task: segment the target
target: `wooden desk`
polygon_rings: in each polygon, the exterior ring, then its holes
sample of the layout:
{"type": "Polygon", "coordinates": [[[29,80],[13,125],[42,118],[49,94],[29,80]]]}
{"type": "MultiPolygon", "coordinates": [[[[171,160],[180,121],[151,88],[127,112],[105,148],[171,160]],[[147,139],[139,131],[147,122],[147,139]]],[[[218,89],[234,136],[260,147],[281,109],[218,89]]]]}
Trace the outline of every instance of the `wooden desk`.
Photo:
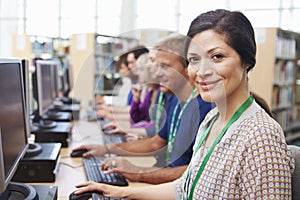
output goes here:
{"type": "MultiPolygon", "coordinates": [[[[69,147],[61,149],[61,158],[59,167],[58,172],[56,176],[56,181],[53,183],[47,183],[58,186],[58,200],[69,200],[69,194],[76,189],[75,185],[82,182],[86,181],[85,173],[83,168],[82,159],[80,158],[70,158],[71,149],[82,144],[95,144],[98,140],[101,145],[102,139],[101,129],[96,122],[76,121],[74,124],[72,137],[69,143],[69,147]]],[[[152,166],[155,162],[155,158],[151,156],[147,157],[125,157],[131,162],[141,166],[152,166]]],[[[147,185],[146,183],[130,182],[129,181],[129,185],[136,186],[143,185],[147,185]]]]}

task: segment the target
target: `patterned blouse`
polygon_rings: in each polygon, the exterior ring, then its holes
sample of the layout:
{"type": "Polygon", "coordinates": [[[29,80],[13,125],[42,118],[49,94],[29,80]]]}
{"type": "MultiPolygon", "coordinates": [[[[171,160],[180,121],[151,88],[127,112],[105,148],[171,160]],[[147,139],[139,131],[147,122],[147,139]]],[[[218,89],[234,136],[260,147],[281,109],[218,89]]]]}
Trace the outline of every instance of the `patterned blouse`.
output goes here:
{"type": "MultiPolygon", "coordinates": [[[[254,101],[252,104],[242,115],[242,116],[231,125],[220,142],[215,148],[202,173],[195,187],[193,199],[287,199],[291,199],[291,175],[294,168],[294,161],[291,153],[288,149],[282,129],[278,123],[274,120],[254,101]]],[[[192,159],[190,165],[181,178],[175,180],[175,187],[176,199],[187,199],[197,172],[208,150],[202,146],[192,159]],[[187,188],[185,191],[184,186],[187,188]]],[[[196,143],[197,145],[201,136],[207,127],[208,122],[217,114],[217,107],[207,114],[206,118],[200,126],[197,135],[196,143]]]]}

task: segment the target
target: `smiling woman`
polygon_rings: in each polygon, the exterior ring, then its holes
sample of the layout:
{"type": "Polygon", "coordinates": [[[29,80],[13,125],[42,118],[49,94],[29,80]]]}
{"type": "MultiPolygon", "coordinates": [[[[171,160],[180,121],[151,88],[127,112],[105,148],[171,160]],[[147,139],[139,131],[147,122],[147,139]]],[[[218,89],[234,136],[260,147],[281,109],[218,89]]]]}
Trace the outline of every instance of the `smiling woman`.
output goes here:
{"type": "Polygon", "coordinates": [[[278,123],[258,104],[263,99],[258,99],[251,94],[248,87],[248,73],[255,65],[256,46],[254,36],[254,32],[250,22],[242,13],[223,10],[216,10],[199,15],[191,24],[186,45],[187,56],[189,63],[189,74],[193,79],[198,90],[204,100],[216,102],[217,108],[209,113],[205,120],[200,126],[194,150],[194,156],[185,174],[177,181],[178,193],[183,199],[204,198],[214,199],[219,198],[251,199],[264,198],[287,199],[291,198],[291,173],[294,167],[291,154],[287,147],[282,129],[278,123]],[[283,187],[279,189],[272,180],[278,180],[283,187]],[[265,174],[272,178],[266,180],[265,174]]]}

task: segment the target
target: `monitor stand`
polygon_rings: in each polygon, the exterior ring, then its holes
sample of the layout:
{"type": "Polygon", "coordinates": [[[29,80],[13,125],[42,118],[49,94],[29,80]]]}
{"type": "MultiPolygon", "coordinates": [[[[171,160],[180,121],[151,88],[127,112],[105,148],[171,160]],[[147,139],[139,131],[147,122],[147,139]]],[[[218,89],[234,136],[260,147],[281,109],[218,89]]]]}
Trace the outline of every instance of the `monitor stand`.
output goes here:
{"type": "Polygon", "coordinates": [[[65,104],[80,104],[80,101],[79,100],[75,98],[68,97],[62,96],[64,97],[58,97],[57,100],[60,101],[65,104]]]}
{"type": "Polygon", "coordinates": [[[43,117],[44,120],[49,120],[59,122],[71,122],[72,120],[72,114],[69,112],[63,112],[57,111],[51,110],[53,111],[48,111],[43,117]]]}
{"type": "Polygon", "coordinates": [[[36,143],[30,143],[26,151],[25,157],[32,157],[38,155],[42,152],[42,146],[40,144],[36,143]]]}
{"type": "Polygon", "coordinates": [[[0,195],[0,199],[11,200],[43,200],[41,199],[50,200],[57,200],[58,188],[57,186],[53,185],[43,185],[45,184],[33,185],[26,184],[24,183],[10,182],[5,191],[1,194],[0,195]]]}
{"type": "Polygon", "coordinates": [[[47,114],[48,117],[54,118],[58,118],[62,115],[61,112],[52,111],[48,111],[47,114]]]}
{"type": "Polygon", "coordinates": [[[36,190],[33,186],[27,184],[14,182],[10,182],[5,192],[1,194],[0,199],[13,199],[11,200],[19,199],[34,200],[38,200],[39,198],[39,196],[36,190]]]}
{"type": "Polygon", "coordinates": [[[38,126],[39,129],[49,129],[54,128],[58,125],[57,124],[55,121],[49,120],[40,119],[39,122],[34,124],[34,125],[38,126]]]}

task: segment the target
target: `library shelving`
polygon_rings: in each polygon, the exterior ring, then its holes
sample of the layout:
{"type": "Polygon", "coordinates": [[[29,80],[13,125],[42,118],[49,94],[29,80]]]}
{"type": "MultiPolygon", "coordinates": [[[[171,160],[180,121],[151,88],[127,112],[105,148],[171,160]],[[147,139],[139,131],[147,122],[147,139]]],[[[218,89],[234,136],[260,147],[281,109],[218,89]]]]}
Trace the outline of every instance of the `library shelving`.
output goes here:
{"type": "Polygon", "coordinates": [[[72,62],[74,75],[75,79],[74,84],[73,95],[77,98],[81,99],[81,104],[88,107],[96,94],[104,94],[111,93],[112,85],[115,84],[114,80],[120,78],[119,74],[117,72],[115,64],[118,57],[129,49],[138,45],[138,40],[133,37],[113,36],[91,33],[85,34],[76,34],[72,35],[71,39],[70,54],[72,62]]]}
{"type": "Polygon", "coordinates": [[[249,73],[249,77],[250,89],[256,93],[265,100],[272,110],[275,118],[280,124],[284,130],[285,134],[289,134],[295,130],[300,128],[300,115],[298,107],[300,96],[300,88],[297,89],[297,77],[300,78],[299,68],[298,63],[299,55],[300,34],[298,33],[285,30],[278,28],[255,28],[257,47],[256,67],[249,73]]]}
{"type": "Polygon", "coordinates": [[[22,34],[14,34],[12,37],[12,55],[16,57],[24,58],[29,60],[29,64],[32,65],[32,63],[33,59],[37,58],[46,59],[58,59],[62,61],[64,60],[67,55],[65,49],[70,47],[70,43],[69,39],[61,38],[54,38],[45,36],[41,36],[22,34]]]}

